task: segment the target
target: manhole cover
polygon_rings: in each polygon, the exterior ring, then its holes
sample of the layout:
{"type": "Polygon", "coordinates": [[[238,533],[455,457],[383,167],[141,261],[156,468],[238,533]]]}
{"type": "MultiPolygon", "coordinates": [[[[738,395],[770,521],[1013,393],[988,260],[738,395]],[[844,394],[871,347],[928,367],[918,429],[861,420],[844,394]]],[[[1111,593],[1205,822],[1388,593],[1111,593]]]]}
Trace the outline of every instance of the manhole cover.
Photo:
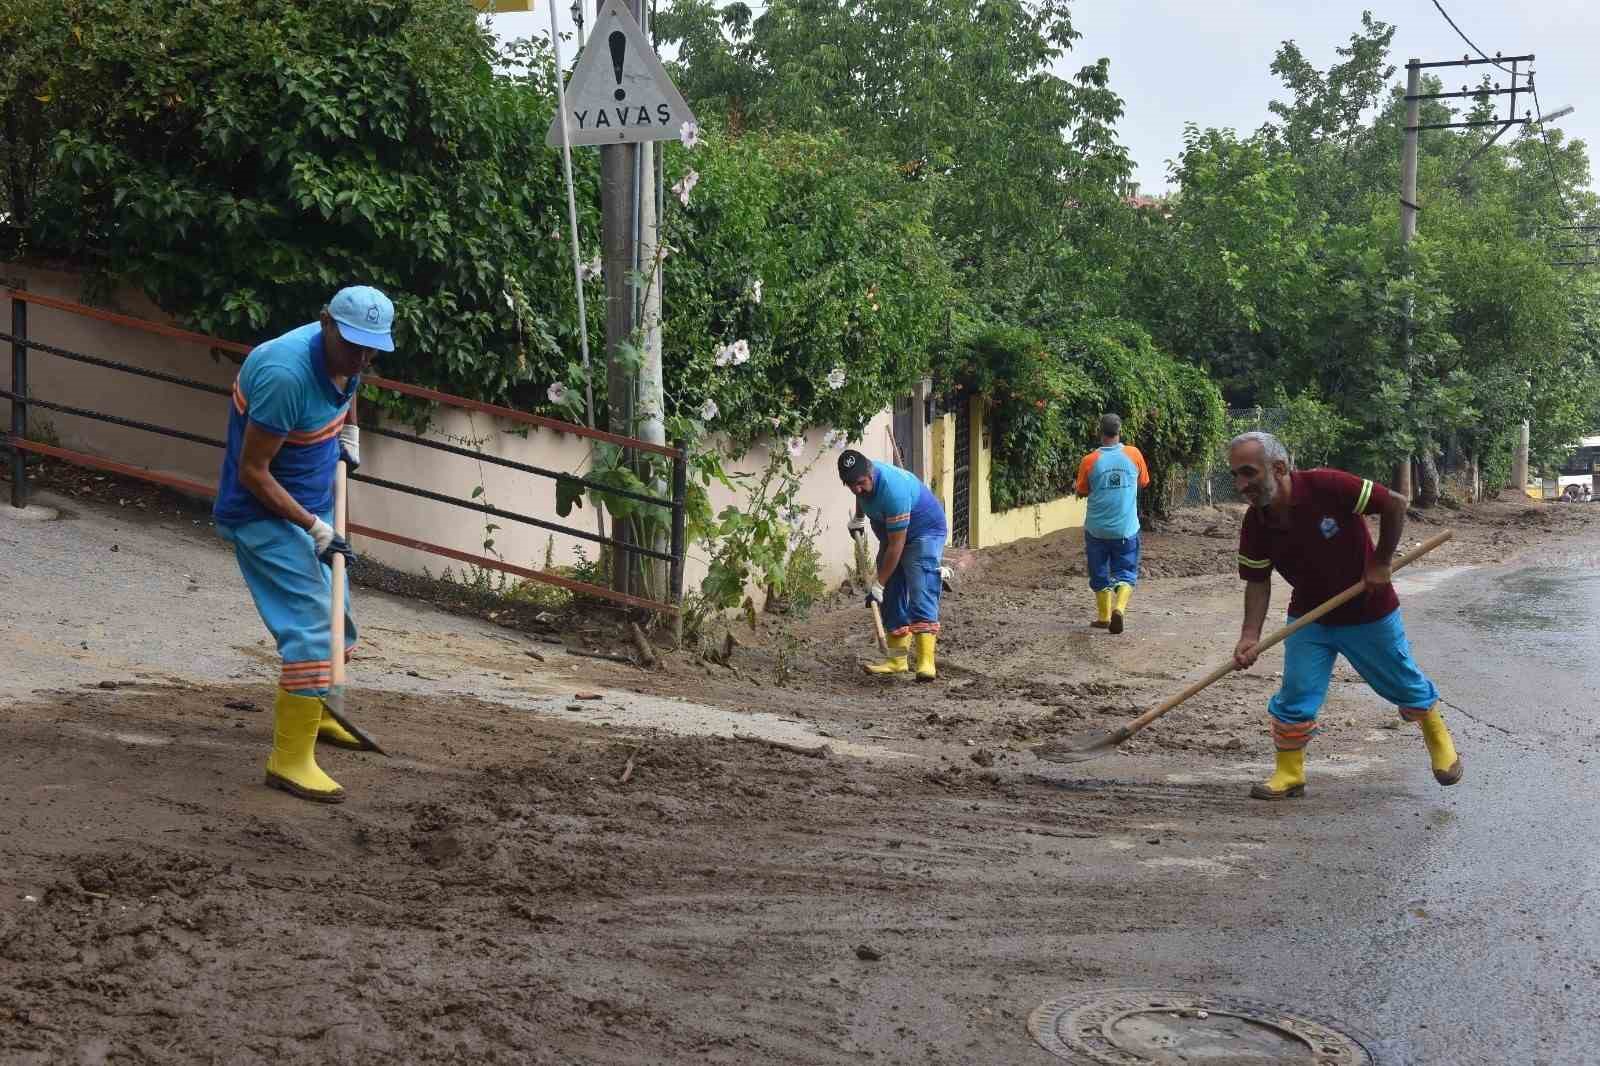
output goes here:
{"type": "Polygon", "coordinates": [[[1084,1066],[1195,1066],[1380,1066],[1367,1044],[1321,1020],[1269,1004],[1225,996],[1176,990],[1114,989],[1065,995],[1044,1004],[1029,1017],[1029,1031],[1043,1047],[1064,1060],[1084,1066]]]}

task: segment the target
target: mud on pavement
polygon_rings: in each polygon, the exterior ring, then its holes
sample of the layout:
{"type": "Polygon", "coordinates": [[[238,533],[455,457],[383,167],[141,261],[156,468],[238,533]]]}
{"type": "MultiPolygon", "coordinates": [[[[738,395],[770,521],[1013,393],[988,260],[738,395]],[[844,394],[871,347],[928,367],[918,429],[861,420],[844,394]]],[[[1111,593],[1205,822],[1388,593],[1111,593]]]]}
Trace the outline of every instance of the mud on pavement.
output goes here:
{"type": "Polygon", "coordinates": [[[8,792],[0,951],[8,978],[0,987],[0,1058],[7,1062],[644,1062],[1027,1061],[1022,1020],[1040,986],[1096,976],[1099,966],[1060,946],[1076,934],[1146,921],[1181,900],[1145,898],[1091,858],[1130,823],[1245,806],[1234,788],[1156,784],[1058,787],[968,761],[843,759],[727,738],[609,737],[601,730],[510,719],[504,707],[364,696],[364,710],[421,757],[322,756],[355,798],[339,808],[311,807],[260,787],[256,772],[268,725],[257,689],[199,688],[51,693],[4,716],[8,792]]]}
{"type": "MultiPolygon", "coordinates": [[[[1393,793],[1397,773],[1427,774],[1417,738],[1392,728],[1392,714],[1342,674],[1323,720],[1315,805],[1253,805],[1243,790],[1271,760],[1261,716],[1280,658],[1223,681],[1106,761],[1068,769],[1037,763],[1028,746],[1059,733],[1114,726],[1230,650],[1239,608],[1230,519],[1201,515],[1153,536],[1172,575],[1142,583],[1122,639],[1090,630],[1070,536],[975,560],[948,608],[938,684],[869,683],[856,672],[871,643],[853,599],[799,622],[759,617],[725,666],[678,654],[660,672],[586,660],[530,675],[523,645],[462,628],[446,645],[495,685],[419,688],[398,664],[437,633],[378,628],[376,657],[355,663],[350,708],[397,756],[389,760],[335,751],[318,756],[352,796],[342,807],[309,806],[260,785],[271,725],[266,668],[238,653],[240,680],[155,669],[144,678],[45,684],[0,708],[0,1063],[1049,1063],[1024,1029],[1029,1010],[1065,989],[1124,984],[1207,984],[1233,979],[1189,934],[1294,920],[1243,898],[1298,846],[1298,862],[1350,863],[1334,834],[1341,816],[1393,793]],[[696,737],[642,726],[622,712],[632,690],[643,700],[685,696],[725,717],[696,737]],[[591,686],[605,690],[615,718],[528,696],[591,686]],[[1171,928],[1173,950],[1130,956],[1125,936],[1171,928]],[[777,744],[744,736],[778,715],[796,731],[777,744]],[[1285,843],[1313,822],[1324,836],[1285,843]]],[[[1587,513],[1509,505],[1477,515],[1452,564],[1574,529],[1587,513]]],[[[207,590],[172,602],[177,613],[209,596],[226,557],[201,576],[207,590]]],[[[219,623],[199,609],[178,621],[200,633],[219,623]]],[[[132,559],[144,550],[126,528],[117,534],[132,559]]]]}

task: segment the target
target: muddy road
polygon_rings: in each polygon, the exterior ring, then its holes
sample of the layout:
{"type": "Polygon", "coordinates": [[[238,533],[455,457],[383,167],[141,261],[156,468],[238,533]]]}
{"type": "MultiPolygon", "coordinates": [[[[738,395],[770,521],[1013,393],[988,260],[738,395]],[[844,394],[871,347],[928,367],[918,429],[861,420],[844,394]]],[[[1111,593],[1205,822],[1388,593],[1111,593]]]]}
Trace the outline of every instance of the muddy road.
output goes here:
{"type": "MultiPolygon", "coordinates": [[[[1384,1063],[1582,1062],[1600,971],[1592,931],[1556,939],[1594,883],[1587,838],[1564,851],[1549,821],[1574,793],[1501,793],[1558,765],[1574,781],[1597,728],[1578,697],[1594,671],[1573,673],[1566,713],[1537,725],[1506,717],[1552,654],[1536,635],[1515,649],[1452,612],[1477,602],[1490,616],[1524,601],[1492,571],[1464,571],[1539,545],[1571,544],[1593,527],[1583,509],[1492,504],[1458,519],[1463,541],[1401,588],[1420,659],[1463,712],[1451,716],[1470,774],[1457,790],[1434,786],[1420,741],[1350,675],[1340,673],[1312,756],[1306,801],[1264,806],[1244,794],[1271,763],[1263,709],[1282,655],[1218,684],[1117,755],[1075,768],[1038,763],[1027,748],[1056,734],[1113,726],[1225,656],[1238,626],[1232,515],[1187,515],[1150,539],[1150,569],[1122,638],[1093,631],[1070,536],[969,559],[949,610],[938,684],[871,684],[854,672],[871,644],[858,608],[843,599],[802,624],[758,617],[725,666],[679,654],[657,672],[567,656],[549,640],[357,590],[365,631],[349,704],[396,756],[319,755],[352,796],[342,807],[309,806],[262,787],[274,666],[231,560],[189,516],[131,516],[69,496],[60,522],[2,524],[0,782],[0,1063],[1052,1063],[1024,1025],[1040,1002],[1068,990],[1121,986],[1196,987],[1315,1008],[1371,1035],[1384,1063]],[[1509,988],[1501,1027],[1484,1004],[1497,981],[1509,988]],[[1557,889],[1560,905],[1531,915],[1527,896],[1557,889]],[[1517,830],[1549,840],[1519,851],[1517,830]]],[[[1575,595],[1600,617],[1592,586],[1572,584],[1575,595]]]]}

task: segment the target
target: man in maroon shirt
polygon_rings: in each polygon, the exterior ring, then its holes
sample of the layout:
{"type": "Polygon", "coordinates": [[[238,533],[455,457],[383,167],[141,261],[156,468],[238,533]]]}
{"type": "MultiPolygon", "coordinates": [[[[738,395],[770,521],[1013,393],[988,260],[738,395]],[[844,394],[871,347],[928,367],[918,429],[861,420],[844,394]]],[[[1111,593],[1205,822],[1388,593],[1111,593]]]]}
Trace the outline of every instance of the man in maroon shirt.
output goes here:
{"type": "Polygon", "coordinates": [[[1268,704],[1277,755],[1275,773],[1250,791],[1254,798],[1274,800],[1304,795],[1304,748],[1316,731],[1316,717],[1326,695],[1335,659],[1341,653],[1380,696],[1396,704],[1403,719],[1421,726],[1436,781],[1445,786],[1458,782],[1463,768],[1438,709],[1438,690],[1413,662],[1402,624],[1398,598],[1390,581],[1392,559],[1404,526],[1408,500],[1375,483],[1338,470],[1291,471],[1287,449],[1270,433],[1250,432],[1232,440],[1228,457],[1236,490],[1251,504],[1240,531],[1239,574],[1247,583],[1243,626],[1234,657],[1238,670],[1254,665],[1271,594],[1271,573],[1275,569],[1294,589],[1287,615],[1291,621],[1360,581],[1367,586],[1363,594],[1291,636],[1285,643],[1284,683],[1268,704]],[[1375,548],[1363,515],[1380,514],[1379,540],[1375,548]]]}

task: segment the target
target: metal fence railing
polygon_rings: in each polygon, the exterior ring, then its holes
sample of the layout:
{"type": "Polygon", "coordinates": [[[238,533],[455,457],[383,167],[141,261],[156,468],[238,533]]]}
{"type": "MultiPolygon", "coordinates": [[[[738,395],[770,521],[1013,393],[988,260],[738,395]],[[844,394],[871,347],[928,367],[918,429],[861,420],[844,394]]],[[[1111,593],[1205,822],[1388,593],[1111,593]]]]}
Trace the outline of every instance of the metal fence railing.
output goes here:
{"type": "MultiPolygon", "coordinates": [[[[362,384],[435,403],[613,444],[631,451],[658,454],[673,460],[672,494],[664,496],[615,489],[569,473],[558,472],[385,427],[363,427],[365,432],[539,477],[574,483],[660,508],[670,513],[670,547],[662,551],[583,529],[418,486],[361,473],[350,474],[353,481],[585,540],[614,549],[625,562],[633,556],[667,562],[670,602],[649,599],[486,556],[463,552],[391,531],[349,523],[353,533],[628,606],[666,613],[678,613],[682,601],[686,542],[687,455],[683,448],[658,444],[367,374],[362,384]]],[[[232,395],[228,388],[30,339],[28,331],[28,306],[36,305],[238,355],[247,355],[251,346],[17,289],[8,289],[11,306],[11,331],[0,336],[12,349],[11,389],[0,389],[0,398],[11,401],[11,432],[0,438],[0,446],[11,452],[12,506],[25,507],[29,491],[26,455],[32,453],[157,484],[207,498],[215,494],[215,486],[28,439],[28,410],[36,408],[221,449],[226,443],[219,439],[32,394],[28,384],[29,351],[223,397],[232,395]]]]}

